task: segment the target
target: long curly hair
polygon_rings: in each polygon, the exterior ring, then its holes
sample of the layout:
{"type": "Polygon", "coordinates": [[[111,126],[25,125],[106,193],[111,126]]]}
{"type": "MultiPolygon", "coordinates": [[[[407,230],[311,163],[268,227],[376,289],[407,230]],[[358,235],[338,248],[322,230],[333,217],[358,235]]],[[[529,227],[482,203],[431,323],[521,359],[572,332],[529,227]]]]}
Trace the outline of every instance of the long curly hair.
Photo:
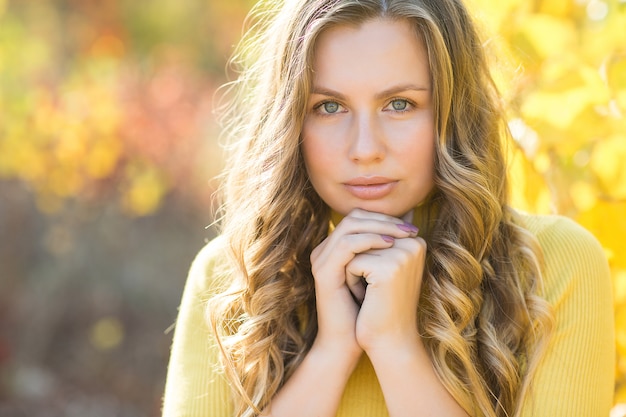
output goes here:
{"type": "Polygon", "coordinates": [[[250,15],[249,28],[232,59],[240,77],[227,87],[223,121],[234,146],[224,175],[220,224],[228,249],[222,273],[229,286],[209,302],[206,313],[221,352],[223,369],[232,387],[236,415],[248,417],[259,414],[303,360],[317,333],[314,285],[309,258],[312,250],[327,236],[331,212],[309,183],[300,147],[301,132],[311,85],[312,60],[318,35],[333,25],[357,25],[374,18],[408,20],[426,43],[432,80],[436,131],[435,190],[428,203],[436,205],[438,214],[431,236],[418,311],[418,328],[439,378],[460,405],[472,416],[517,416],[549,335],[553,319],[548,305],[541,297],[541,251],[535,238],[518,224],[515,213],[508,205],[506,165],[502,145],[509,135],[499,94],[493,82],[479,34],[461,0],[268,0],[259,2],[250,15]]]}

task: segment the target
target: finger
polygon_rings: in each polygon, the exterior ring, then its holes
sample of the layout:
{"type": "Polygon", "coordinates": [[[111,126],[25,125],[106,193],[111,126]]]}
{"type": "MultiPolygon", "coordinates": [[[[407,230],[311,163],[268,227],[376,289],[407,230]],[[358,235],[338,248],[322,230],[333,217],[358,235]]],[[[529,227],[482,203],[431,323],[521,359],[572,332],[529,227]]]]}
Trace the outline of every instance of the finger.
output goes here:
{"type": "Polygon", "coordinates": [[[405,223],[402,219],[382,213],[364,210],[365,209],[356,208],[351,210],[346,217],[351,217],[355,218],[376,220],[385,222],[396,223],[405,223]]]}
{"type": "Polygon", "coordinates": [[[317,277],[319,272],[333,265],[340,267],[339,271],[343,271],[346,265],[356,254],[370,250],[377,249],[382,249],[393,245],[394,238],[386,235],[381,235],[373,233],[339,234],[335,231],[330,237],[313,251],[311,255],[312,267],[313,275],[317,277]]]}
{"type": "Polygon", "coordinates": [[[418,232],[418,228],[411,224],[402,222],[401,220],[388,216],[376,213],[374,217],[361,217],[349,216],[343,219],[335,229],[333,233],[338,235],[345,234],[374,233],[382,235],[387,235],[399,238],[412,236],[416,236],[418,232]]]}
{"type": "Polygon", "coordinates": [[[360,253],[360,255],[369,255],[383,257],[390,260],[402,261],[408,258],[417,257],[424,257],[427,251],[427,244],[424,239],[417,237],[411,237],[407,238],[395,239],[393,246],[386,248],[376,248],[360,253]]]}
{"type": "Polygon", "coordinates": [[[351,217],[367,219],[372,219],[394,223],[399,224],[408,224],[412,225],[414,213],[413,209],[409,211],[401,217],[396,217],[377,212],[368,211],[360,208],[356,208],[351,211],[346,217],[351,217]]]}
{"type": "Polygon", "coordinates": [[[394,237],[382,234],[374,233],[358,233],[354,234],[348,234],[340,237],[332,253],[342,253],[349,254],[351,258],[357,254],[373,250],[388,248],[392,246],[396,240],[394,237]]]}
{"type": "Polygon", "coordinates": [[[408,237],[410,238],[396,239],[394,243],[393,247],[397,249],[405,251],[411,253],[425,253],[427,249],[427,243],[423,238],[419,237],[408,237]]]}
{"type": "Polygon", "coordinates": [[[372,274],[383,260],[381,256],[385,253],[382,251],[368,251],[368,252],[357,254],[346,266],[346,282],[349,288],[355,287],[359,284],[370,284],[372,279],[372,274]]]}
{"type": "Polygon", "coordinates": [[[425,240],[419,238],[412,238],[396,239],[393,245],[387,248],[377,248],[362,252],[355,256],[346,266],[346,276],[350,284],[355,284],[357,280],[363,277],[368,285],[373,283],[376,278],[384,269],[388,273],[400,266],[409,264],[413,260],[418,262],[418,264],[423,265],[425,258],[427,248],[425,240]]]}
{"type": "Polygon", "coordinates": [[[365,280],[361,277],[351,276],[347,276],[346,283],[354,299],[358,305],[361,305],[365,297],[366,289],[366,284],[365,280]]]}

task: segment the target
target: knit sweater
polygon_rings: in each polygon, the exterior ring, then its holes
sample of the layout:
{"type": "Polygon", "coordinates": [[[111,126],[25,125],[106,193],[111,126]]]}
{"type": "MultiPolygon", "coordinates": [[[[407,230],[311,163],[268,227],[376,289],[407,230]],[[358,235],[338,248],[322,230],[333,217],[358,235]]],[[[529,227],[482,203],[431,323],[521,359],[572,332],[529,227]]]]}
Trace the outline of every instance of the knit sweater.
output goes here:
{"type": "MultiPolygon", "coordinates": [[[[536,236],[542,248],[545,262],[544,279],[544,293],[555,314],[556,326],[547,351],[532,382],[531,391],[523,407],[523,417],[607,417],[612,404],[614,384],[615,352],[611,284],[608,266],[601,246],[591,234],[571,220],[560,216],[541,216],[522,214],[520,218],[523,226],[536,236]]],[[[220,287],[213,278],[213,269],[222,256],[223,239],[217,238],[201,250],[192,265],[183,295],[174,335],[164,397],[163,417],[233,417],[229,386],[219,368],[219,353],[205,319],[206,302],[220,287]]],[[[370,361],[364,354],[345,387],[337,417],[383,417],[388,415],[381,389],[370,361]]]]}

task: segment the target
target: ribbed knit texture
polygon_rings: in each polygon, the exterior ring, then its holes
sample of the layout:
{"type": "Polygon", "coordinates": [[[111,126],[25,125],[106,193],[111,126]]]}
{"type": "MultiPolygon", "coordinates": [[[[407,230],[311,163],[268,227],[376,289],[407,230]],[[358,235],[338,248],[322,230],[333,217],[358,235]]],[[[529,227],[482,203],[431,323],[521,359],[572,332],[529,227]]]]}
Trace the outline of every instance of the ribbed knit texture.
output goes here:
{"type": "Polygon", "coordinates": [[[536,235],[544,251],[545,263],[545,295],[555,312],[556,328],[547,353],[533,385],[532,395],[524,410],[524,417],[550,416],[608,417],[613,398],[615,367],[615,350],[612,291],[609,271],[603,249],[591,234],[571,220],[556,216],[529,216],[525,218],[527,228],[536,235]]]}
{"type": "MultiPolygon", "coordinates": [[[[608,417],[612,403],[615,362],[614,329],[610,275],[603,250],[595,238],[587,231],[569,219],[558,216],[541,216],[521,215],[526,228],[536,235],[543,249],[546,267],[544,279],[545,295],[555,312],[556,328],[547,352],[533,381],[531,394],[524,407],[523,417],[608,417]]],[[[175,330],[164,398],[163,417],[232,417],[229,387],[218,367],[218,354],[204,317],[206,300],[217,291],[212,281],[213,269],[221,250],[219,237],[204,248],[193,263],[185,289],[175,330]]],[[[383,417],[388,416],[382,393],[370,361],[364,354],[345,389],[337,417],[383,417]]],[[[294,417],[299,413],[294,409],[294,417]]]]}

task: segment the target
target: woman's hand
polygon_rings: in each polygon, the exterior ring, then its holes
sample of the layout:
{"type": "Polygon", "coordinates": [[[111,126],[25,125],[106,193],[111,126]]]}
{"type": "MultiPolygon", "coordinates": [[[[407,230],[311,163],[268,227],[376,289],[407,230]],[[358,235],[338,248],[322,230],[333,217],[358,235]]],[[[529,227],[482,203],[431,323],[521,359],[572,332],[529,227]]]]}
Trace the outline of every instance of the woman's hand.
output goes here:
{"type": "MultiPolygon", "coordinates": [[[[382,214],[355,209],[339,223],[335,229],[311,254],[312,272],[315,280],[318,321],[318,334],[314,345],[328,347],[333,346],[354,354],[357,360],[363,350],[357,339],[357,316],[366,329],[377,330],[387,321],[391,322],[392,313],[388,312],[383,318],[371,317],[385,306],[379,304],[395,304],[393,298],[403,284],[396,282],[391,285],[382,282],[392,273],[399,272],[403,274],[402,282],[406,281],[405,275],[410,274],[407,268],[416,269],[414,264],[398,267],[407,263],[399,259],[405,248],[413,244],[404,240],[413,241],[418,229],[400,219],[382,214]],[[361,276],[375,278],[376,296],[367,295],[361,276]],[[378,261],[381,265],[377,267],[369,265],[378,261]],[[363,313],[367,313],[363,319],[359,318],[363,313]],[[365,273],[360,275],[356,274],[361,270],[365,273]],[[361,301],[364,305],[359,312],[361,301]]],[[[411,308],[414,314],[416,304],[411,308]]]]}
{"type": "Polygon", "coordinates": [[[459,405],[439,379],[417,329],[417,311],[426,256],[426,242],[415,234],[405,237],[395,237],[393,244],[384,248],[374,248],[357,253],[346,266],[347,282],[363,276],[368,285],[357,317],[356,330],[357,343],[367,354],[372,364],[385,399],[389,415],[394,417],[422,415],[468,416],[465,410],[459,405]]]}
{"type": "Polygon", "coordinates": [[[421,343],[417,330],[417,309],[426,255],[426,242],[422,239],[414,236],[405,238],[396,238],[392,246],[386,248],[369,250],[358,254],[351,260],[346,269],[349,276],[363,277],[367,283],[367,290],[357,320],[356,334],[359,345],[368,353],[372,350],[391,352],[397,349],[412,349],[421,343]]]}
{"type": "Polygon", "coordinates": [[[426,251],[426,243],[417,236],[417,229],[402,219],[362,210],[354,210],[339,223],[334,231],[312,252],[311,259],[316,292],[318,333],[311,349],[295,372],[272,401],[271,416],[293,415],[293,410],[307,410],[310,415],[335,416],[343,391],[363,351],[369,356],[381,387],[390,416],[436,415],[467,416],[439,380],[417,331],[417,306],[419,298],[426,251]]]}
{"type": "Polygon", "coordinates": [[[345,269],[358,254],[391,248],[396,240],[415,235],[415,228],[394,217],[354,209],[311,254],[312,272],[315,282],[318,329],[316,339],[300,365],[273,399],[270,407],[262,415],[281,416],[301,415],[312,416],[335,416],[345,387],[363,351],[357,340],[356,327],[359,306],[366,296],[365,287],[359,276],[355,279],[345,269]]]}

